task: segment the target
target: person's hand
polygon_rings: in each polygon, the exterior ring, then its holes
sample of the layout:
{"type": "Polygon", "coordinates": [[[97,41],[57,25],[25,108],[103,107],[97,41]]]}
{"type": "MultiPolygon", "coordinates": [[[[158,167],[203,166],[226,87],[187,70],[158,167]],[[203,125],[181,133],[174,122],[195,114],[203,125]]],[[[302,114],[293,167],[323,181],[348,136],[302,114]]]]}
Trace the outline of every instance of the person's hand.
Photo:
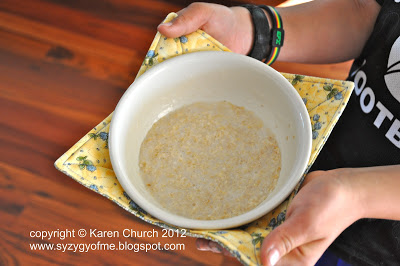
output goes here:
{"type": "Polygon", "coordinates": [[[203,251],[210,251],[216,253],[221,253],[226,256],[230,257],[232,256],[230,252],[222,247],[220,245],[213,241],[201,238],[197,238],[196,241],[196,245],[198,250],[203,251]]]}
{"type": "MultiPolygon", "coordinates": [[[[400,186],[400,165],[393,165],[389,166],[383,166],[360,168],[348,168],[313,172],[307,175],[302,187],[291,203],[286,214],[286,220],[265,237],[261,249],[261,260],[264,265],[314,265],[323,253],[340,233],[358,219],[365,218],[400,220],[400,209],[399,205],[400,197],[398,190],[400,186]]],[[[211,242],[201,241],[198,245],[201,250],[221,251],[219,247],[212,246],[211,242]]]]}
{"type": "Polygon", "coordinates": [[[349,176],[351,176],[351,169],[338,169],[330,171],[318,171],[308,174],[304,183],[298,194],[294,198],[287,211],[285,222],[276,228],[264,239],[261,250],[261,258],[264,265],[314,265],[320,257],[338,235],[354,222],[362,217],[361,210],[356,205],[359,201],[356,193],[355,195],[347,181],[349,176]]]}
{"type": "Polygon", "coordinates": [[[200,28],[234,52],[242,54],[248,54],[250,51],[253,43],[254,33],[250,12],[245,7],[233,7],[229,8],[225,6],[221,5],[205,3],[194,3],[178,12],[178,17],[169,23],[160,24],[158,27],[158,31],[162,34],[168,37],[173,38],[179,37],[183,35],[191,33],[200,28]]]}
{"type": "MultiPolygon", "coordinates": [[[[362,216],[356,205],[359,201],[352,192],[346,178],[351,174],[351,169],[338,169],[330,171],[316,171],[308,174],[299,192],[295,197],[287,210],[285,222],[276,228],[264,239],[261,250],[261,260],[264,265],[314,265],[324,252],[339,234],[346,228],[362,216]]],[[[222,248],[215,242],[203,239],[197,239],[196,243],[199,250],[210,251],[227,255],[230,253],[222,248]]]]}

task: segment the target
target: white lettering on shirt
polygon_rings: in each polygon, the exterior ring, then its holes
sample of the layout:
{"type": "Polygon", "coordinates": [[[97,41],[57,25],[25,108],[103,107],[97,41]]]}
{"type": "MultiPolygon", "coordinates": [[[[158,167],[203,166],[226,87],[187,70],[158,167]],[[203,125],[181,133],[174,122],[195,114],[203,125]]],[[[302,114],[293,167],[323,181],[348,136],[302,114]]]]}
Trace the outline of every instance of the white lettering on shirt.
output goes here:
{"type": "MultiPolygon", "coordinates": [[[[375,104],[375,95],[373,91],[370,87],[365,87],[367,81],[367,77],[364,71],[359,70],[356,75],[354,80],[355,86],[355,92],[357,96],[360,96],[360,104],[361,108],[364,113],[369,114],[375,106],[380,111],[377,116],[373,124],[379,129],[385,121],[391,122],[395,116],[379,101],[375,104]]],[[[400,148],[400,120],[396,118],[392,123],[389,129],[385,135],[386,138],[398,148],[400,148]]]]}

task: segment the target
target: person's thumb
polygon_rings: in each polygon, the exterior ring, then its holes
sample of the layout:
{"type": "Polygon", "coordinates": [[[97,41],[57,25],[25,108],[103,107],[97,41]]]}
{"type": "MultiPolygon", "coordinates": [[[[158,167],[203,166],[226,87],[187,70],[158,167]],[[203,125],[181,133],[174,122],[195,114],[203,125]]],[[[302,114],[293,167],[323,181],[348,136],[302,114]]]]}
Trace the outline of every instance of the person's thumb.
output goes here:
{"type": "Polygon", "coordinates": [[[178,12],[178,16],[170,22],[165,23],[161,23],[157,28],[159,32],[167,37],[172,38],[180,37],[180,36],[191,33],[202,27],[209,19],[212,13],[212,8],[209,4],[199,3],[194,3],[185,8],[178,12]]]}
{"type": "Polygon", "coordinates": [[[289,253],[294,249],[308,242],[312,241],[312,239],[307,239],[310,237],[307,230],[306,223],[297,220],[295,216],[292,216],[282,224],[276,228],[264,239],[261,250],[261,258],[263,265],[267,265],[269,266],[274,265],[284,256],[289,253]]]}

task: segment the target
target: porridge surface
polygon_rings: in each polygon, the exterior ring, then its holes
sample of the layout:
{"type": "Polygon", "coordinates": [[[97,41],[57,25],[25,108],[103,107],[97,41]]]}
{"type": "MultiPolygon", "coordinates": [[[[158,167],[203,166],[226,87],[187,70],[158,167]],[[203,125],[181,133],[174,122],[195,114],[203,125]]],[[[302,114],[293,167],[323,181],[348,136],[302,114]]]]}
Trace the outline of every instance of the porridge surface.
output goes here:
{"type": "Polygon", "coordinates": [[[168,114],[156,122],[148,132],[141,146],[139,159],[139,163],[141,176],[148,190],[160,205],[171,212],[181,216],[195,219],[210,220],[227,218],[239,215],[252,209],[264,201],[275,186],[279,177],[281,162],[280,150],[274,137],[263,124],[262,120],[252,112],[224,101],[212,103],[196,103],[182,107],[168,114]]]}

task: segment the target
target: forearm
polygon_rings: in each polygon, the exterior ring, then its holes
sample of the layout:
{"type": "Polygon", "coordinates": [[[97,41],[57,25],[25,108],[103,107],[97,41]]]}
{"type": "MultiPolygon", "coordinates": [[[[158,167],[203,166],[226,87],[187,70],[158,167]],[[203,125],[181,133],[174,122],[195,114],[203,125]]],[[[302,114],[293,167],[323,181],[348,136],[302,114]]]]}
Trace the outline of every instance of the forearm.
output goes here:
{"type": "Polygon", "coordinates": [[[340,169],[333,171],[339,171],[339,177],[345,185],[344,186],[348,193],[354,204],[354,211],[358,213],[359,218],[370,218],[385,219],[400,220],[400,165],[393,166],[386,166],[362,168],[340,169]]]}
{"type": "MultiPolygon", "coordinates": [[[[380,7],[375,0],[316,0],[300,5],[277,9],[282,17],[285,34],[284,44],[277,60],[284,61],[312,63],[330,63],[343,61],[357,57],[361,51],[373,29],[380,7]]],[[[178,12],[179,16],[170,23],[159,25],[158,30],[167,37],[174,38],[190,33],[198,29],[202,29],[236,53],[248,54],[252,47],[254,38],[254,28],[249,11],[242,7],[235,7],[229,8],[221,5],[202,3],[193,3],[186,8],[178,12]]]]}
{"type": "Polygon", "coordinates": [[[282,17],[285,33],[284,45],[281,50],[278,60],[285,61],[311,63],[330,63],[339,62],[355,58],[360,54],[363,47],[373,29],[380,7],[375,0],[315,0],[307,3],[295,6],[283,8],[277,8],[282,17]]]}

